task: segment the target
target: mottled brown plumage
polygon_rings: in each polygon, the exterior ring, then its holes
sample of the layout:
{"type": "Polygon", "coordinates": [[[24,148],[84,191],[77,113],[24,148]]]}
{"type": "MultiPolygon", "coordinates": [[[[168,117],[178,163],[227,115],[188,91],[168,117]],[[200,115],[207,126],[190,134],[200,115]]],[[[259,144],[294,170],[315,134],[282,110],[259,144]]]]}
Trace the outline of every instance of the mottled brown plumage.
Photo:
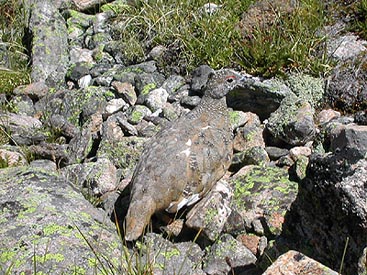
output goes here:
{"type": "Polygon", "coordinates": [[[136,167],[132,180],[132,186],[130,203],[125,222],[125,239],[129,241],[137,239],[143,232],[151,217],[156,211],[165,210],[174,213],[184,206],[193,204],[203,197],[225,173],[231,163],[232,153],[232,132],[227,109],[225,95],[239,85],[244,77],[232,70],[224,69],[216,72],[211,76],[200,104],[190,112],[177,120],[154,136],[144,150],[136,167]]]}

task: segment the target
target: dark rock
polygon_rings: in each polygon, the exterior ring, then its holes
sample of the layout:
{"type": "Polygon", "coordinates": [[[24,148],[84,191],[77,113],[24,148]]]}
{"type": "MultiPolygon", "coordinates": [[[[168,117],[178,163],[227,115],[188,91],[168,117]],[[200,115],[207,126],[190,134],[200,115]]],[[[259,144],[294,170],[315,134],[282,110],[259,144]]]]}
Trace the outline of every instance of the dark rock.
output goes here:
{"type": "Polygon", "coordinates": [[[70,141],[68,148],[69,164],[81,163],[83,161],[92,153],[97,149],[95,147],[99,140],[98,132],[100,132],[102,125],[103,120],[101,115],[97,113],[90,117],[89,122],[84,125],[82,130],[76,135],[70,141]]]}
{"type": "Polygon", "coordinates": [[[293,94],[291,90],[281,81],[276,79],[262,80],[255,77],[249,76],[243,86],[231,92],[227,96],[227,102],[228,106],[236,110],[241,110],[245,112],[251,112],[256,114],[263,120],[269,117],[271,113],[278,109],[283,99],[288,96],[293,94]]]}
{"type": "Polygon", "coordinates": [[[367,125],[367,111],[359,111],[361,112],[357,112],[354,116],[354,119],[355,123],[359,124],[360,125],[367,125]]]}
{"type": "Polygon", "coordinates": [[[267,152],[270,159],[271,160],[277,160],[281,157],[288,155],[289,151],[288,149],[282,148],[272,146],[268,146],[266,147],[265,148],[266,152],[267,152]]]}
{"type": "Polygon", "coordinates": [[[81,63],[79,63],[81,62],[77,63],[69,69],[68,76],[72,81],[76,82],[82,77],[89,74],[91,65],[85,62],[81,63]]]}
{"type": "Polygon", "coordinates": [[[325,97],[326,102],[334,109],[342,112],[343,113],[354,113],[360,111],[365,111],[367,108],[367,74],[365,69],[364,69],[367,64],[364,58],[360,59],[358,58],[355,62],[351,62],[337,66],[333,71],[330,77],[325,97]]]}
{"type": "Polygon", "coordinates": [[[331,138],[331,149],[334,153],[342,156],[346,159],[354,161],[366,157],[367,149],[367,126],[361,126],[351,124],[353,125],[348,125],[340,127],[340,131],[336,132],[335,136],[331,138]]]}
{"type": "Polygon", "coordinates": [[[367,175],[366,170],[367,162],[364,158],[357,162],[346,159],[342,154],[336,155],[312,155],[307,171],[307,176],[300,186],[298,196],[292,207],[292,211],[288,212],[286,222],[283,226],[283,234],[289,238],[289,244],[291,248],[303,252],[312,248],[313,258],[336,270],[340,269],[340,258],[346,246],[348,251],[345,255],[343,269],[344,274],[362,274],[366,273],[366,267],[361,268],[359,263],[365,256],[362,251],[367,247],[366,239],[367,233],[367,206],[366,202],[367,190],[367,175]]]}
{"type": "Polygon", "coordinates": [[[67,152],[67,145],[63,144],[62,145],[58,144],[48,143],[42,143],[39,145],[32,145],[28,147],[29,152],[37,159],[37,158],[50,160],[56,163],[57,165],[62,166],[66,165],[69,161],[69,156],[67,152]]]}
{"type": "Polygon", "coordinates": [[[268,163],[270,159],[269,158],[267,153],[263,147],[255,146],[254,146],[242,152],[236,153],[233,155],[232,162],[230,169],[232,171],[237,171],[246,165],[260,165],[268,163]]]}
{"type": "Polygon", "coordinates": [[[66,120],[63,116],[56,114],[51,116],[49,120],[47,122],[48,126],[55,131],[59,131],[60,133],[61,134],[68,138],[72,138],[79,133],[79,129],[73,124],[66,120]]]}

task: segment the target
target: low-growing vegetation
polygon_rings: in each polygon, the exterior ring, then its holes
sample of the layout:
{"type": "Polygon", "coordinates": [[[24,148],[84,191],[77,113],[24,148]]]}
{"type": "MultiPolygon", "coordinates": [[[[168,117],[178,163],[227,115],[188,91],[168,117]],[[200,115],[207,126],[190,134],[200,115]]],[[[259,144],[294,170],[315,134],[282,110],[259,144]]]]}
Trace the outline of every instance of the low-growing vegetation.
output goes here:
{"type": "Polygon", "coordinates": [[[270,3],[266,3],[272,8],[269,14],[260,15],[268,18],[260,18],[259,23],[255,21],[250,32],[243,31],[241,24],[241,20],[251,4],[257,1],[240,1],[236,0],[226,1],[217,1],[221,8],[210,14],[206,13],[203,8],[206,0],[197,1],[157,0],[150,1],[144,0],[133,6],[127,6],[119,11],[115,32],[121,41],[124,54],[131,62],[142,61],[154,46],[161,45],[167,47],[172,58],[164,59],[170,62],[174,61],[180,68],[189,71],[201,64],[207,64],[216,69],[223,67],[233,67],[245,70],[256,75],[272,76],[282,74],[289,70],[303,71],[317,75],[329,70],[328,62],[323,54],[325,38],[319,35],[319,31],[325,22],[325,18],[321,1],[315,0],[302,0],[290,13],[279,10],[270,3]],[[270,21],[263,25],[264,20],[270,21]]]}

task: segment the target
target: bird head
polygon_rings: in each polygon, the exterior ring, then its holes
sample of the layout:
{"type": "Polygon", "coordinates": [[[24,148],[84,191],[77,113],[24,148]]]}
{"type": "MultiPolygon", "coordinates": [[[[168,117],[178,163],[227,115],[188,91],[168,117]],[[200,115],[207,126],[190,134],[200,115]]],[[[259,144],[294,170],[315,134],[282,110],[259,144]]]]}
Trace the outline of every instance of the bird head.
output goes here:
{"type": "Polygon", "coordinates": [[[219,99],[225,96],[229,92],[233,90],[245,82],[246,76],[242,75],[234,70],[228,69],[222,69],[217,71],[216,71],[209,75],[209,79],[204,93],[205,95],[215,99],[219,99]]]}

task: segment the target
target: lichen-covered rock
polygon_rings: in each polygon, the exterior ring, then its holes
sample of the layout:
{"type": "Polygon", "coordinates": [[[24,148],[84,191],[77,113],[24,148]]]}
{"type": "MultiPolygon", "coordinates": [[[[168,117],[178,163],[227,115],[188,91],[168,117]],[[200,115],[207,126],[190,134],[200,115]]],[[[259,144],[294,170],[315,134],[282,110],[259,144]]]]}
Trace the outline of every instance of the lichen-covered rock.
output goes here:
{"type": "Polygon", "coordinates": [[[66,22],[63,17],[59,12],[53,1],[47,0],[33,2],[29,26],[32,33],[32,71],[31,75],[32,81],[44,81],[49,85],[53,87],[65,84],[64,83],[69,59],[68,54],[68,42],[66,22]]]}
{"type": "Polygon", "coordinates": [[[121,168],[123,171],[122,175],[125,177],[129,175],[131,176],[137,162],[143,149],[146,138],[132,136],[130,137],[125,137],[121,140],[107,140],[103,139],[98,149],[97,157],[106,157],[110,159],[114,164],[117,168],[121,168]]]}
{"type": "Polygon", "coordinates": [[[304,145],[313,139],[316,133],[316,127],[313,118],[314,110],[308,102],[294,96],[286,97],[281,103],[280,106],[276,111],[272,113],[266,125],[267,129],[276,140],[280,140],[291,145],[304,145]]]}
{"type": "Polygon", "coordinates": [[[325,82],[323,78],[319,78],[313,77],[309,75],[300,73],[296,74],[292,74],[288,75],[286,82],[287,86],[291,89],[293,93],[301,99],[308,102],[314,108],[319,107],[324,94],[325,87],[325,82]]]}
{"type": "Polygon", "coordinates": [[[237,177],[236,173],[231,179],[230,183],[234,191],[234,195],[232,201],[232,207],[237,210],[248,224],[252,224],[257,220],[261,220],[269,232],[262,230],[265,234],[278,235],[282,232],[282,227],[286,213],[297,196],[298,188],[298,184],[289,180],[289,176],[287,170],[276,167],[268,167],[255,166],[247,168],[247,172],[243,175],[240,170],[237,177]]]}
{"type": "Polygon", "coordinates": [[[320,263],[314,260],[299,252],[291,250],[286,253],[282,255],[277,259],[273,263],[262,275],[281,275],[286,274],[303,275],[307,274],[330,275],[338,275],[338,272],[334,271],[320,263]]]}
{"type": "Polygon", "coordinates": [[[150,268],[150,272],[157,275],[172,274],[205,275],[205,273],[201,270],[200,265],[204,253],[196,243],[186,242],[174,244],[157,234],[149,233],[144,236],[143,241],[139,246],[142,251],[138,252],[142,254],[140,261],[136,264],[150,268]]]}
{"type": "Polygon", "coordinates": [[[11,274],[32,273],[36,269],[38,273],[47,274],[92,274],[97,270],[105,269],[112,273],[118,272],[122,261],[121,254],[122,244],[115,232],[115,227],[102,211],[96,209],[77,192],[60,176],[54,172],[28,167],[10,168],[0,170],[0,207],[1,211],[0,228],[0,273],[5,274],[10,272],[11,274]]]}
{"type": "Polygon", "coordinates": [[[199,202],[190,210],[186,217],[186,225],[189,227],[194,228],[198,230],[202,230],[204,233],[210,240],[215,241],[218,237],[222,231],[225,224],[232,211],[230,207],[231,201],[233,195],[233,191],[226,181],[222,181],[217,182],[210,192],[199,202]]]}
{"type": "Polygon", "coordinates": [[[92,162],[88,163],[70,165],[62,169],[61,171],[67,181],[82,191],[82,192],[87,199],[92,197],[96,198],[100,197],[108,192],[115,190],[117,186],[118,181],[117,172],[115,167],[110,160],[102,158],[98,158],[96,162],[92,162]]]}
{"type": "Polygon", "coordinates": [[[252,265],[256,263],[256,258],[249,249],[230,235],[226,234],[220,237],[212,246],[209,253],[205,258],[203,270],[208,274],[213,275],[225,275],[229,272],[235,268],[244,268],[252,265]]]}
{"type": "Polygon", "coordinates": [[[11,151],[12,147],[3,147],[1,148],[0,149],[0,167],[2,168],[6,167],[21,166],[28,164],[27,163],[25,156],[19,152],[15,151],[17,150],[12,150],[11,151]]]}

